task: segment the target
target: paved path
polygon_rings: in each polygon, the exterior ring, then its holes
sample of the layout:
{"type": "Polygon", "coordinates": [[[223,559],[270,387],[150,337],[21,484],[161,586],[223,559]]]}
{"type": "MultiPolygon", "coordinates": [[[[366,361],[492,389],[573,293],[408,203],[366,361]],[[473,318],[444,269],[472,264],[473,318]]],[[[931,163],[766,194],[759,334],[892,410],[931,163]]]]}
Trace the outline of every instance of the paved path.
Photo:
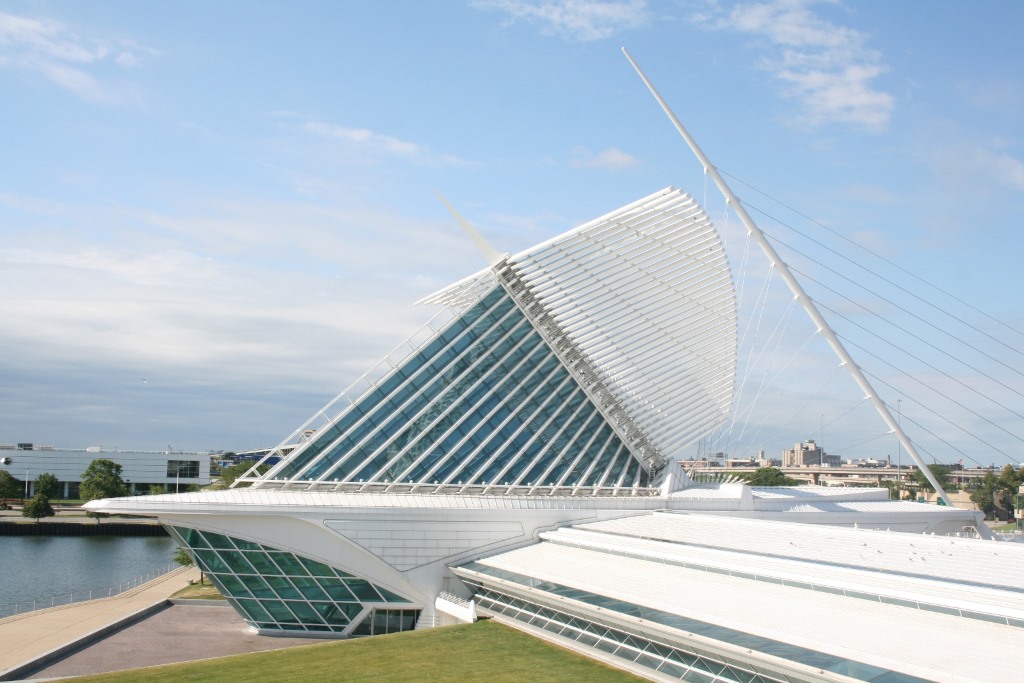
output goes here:
{"type": "Polygon", "coordinates": [[[46,667],[27,674],[28,679],[42,679],[92,674],[238,654],[243,654],[321,642],[305,638],[270,637],[257,635],[224,601],[201,601],[207,604],[174,605],[105,638],[46,667]]]}
{"type": "Polygon", "coordinates": [[[201,576],[195,567],[178,569],[118,596],[35,611],[0,619],[0,680],[11,680],[12,674],[19,678],[45,678],[82,675],[312,644],[316,639],[259,636],[246,625],[230,606],[222,602],[167,606],[169,597],[201,576]],[[57,652],[44,663],[38,663],[18,673],[13,670],[57,652]]]}
{"type": "Polygon", "coordinates": [[[188,585],[189,580],[196,581],[200,578],[197,568],[180,568],[134,589],[113,597],[67,605],[16,615],[0,620],[0,680],[5,672],[125,620],[133,615],[163,604],[169,596],[188,585]]]}

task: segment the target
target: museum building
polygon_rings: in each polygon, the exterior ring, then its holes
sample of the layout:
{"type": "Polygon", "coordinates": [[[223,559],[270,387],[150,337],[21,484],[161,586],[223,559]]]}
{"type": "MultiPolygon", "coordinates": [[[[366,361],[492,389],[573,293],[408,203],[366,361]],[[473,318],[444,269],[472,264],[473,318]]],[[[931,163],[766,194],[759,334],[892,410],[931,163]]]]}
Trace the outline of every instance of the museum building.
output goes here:
{"type": "MultiPolygon", "coordinates": [[[[244,620],[261,633],[331,637],[367,636],[442,625],[489,616],[657,680],[732,681],[849,681],[970,680],[952,657],[935,670],[929,655],[892,644],[895,625],[969,635],[976,650],[1024,646],[1024,581],[1017,572],[1024,548],[972,538],[982,525],[976,512],[890,500],[886,489],[760,488],[737,483],[697,483],[677,464],[685,449],[726,422],[733,401],[737,347],[736,297],[725,250],[710,220],[691,196],[669,187],[516,255],[489,254],[489,267],[423,300],[442,309],[430,323],[268,453],[278,464],[229,490],[91,501],[93,511],[156,516],[194,557],[244,620]]],[[[984,674],[1002,675],[1001,663],[992,661],[984,674]]]]}

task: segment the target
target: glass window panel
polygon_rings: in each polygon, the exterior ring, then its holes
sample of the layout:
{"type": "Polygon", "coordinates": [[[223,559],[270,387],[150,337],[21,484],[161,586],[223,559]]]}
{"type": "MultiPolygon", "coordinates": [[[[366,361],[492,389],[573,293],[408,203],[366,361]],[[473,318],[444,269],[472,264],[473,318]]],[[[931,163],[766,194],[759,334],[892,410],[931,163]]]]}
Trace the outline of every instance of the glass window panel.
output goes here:
{"type": "Polygon", "coordinates": [[[236,547],[242,550],[261,550],[262,547],[258,543],[237,538],[232,537],[233,542],[236,547]]]}
{"type": "Polygon", "coordinates": [[[376,585],[376,589],[386,602],[393,602],[406,603],[410,602],[409,600],[376,585]]]}
{"type": "Polygon", "coordinates": [[[351,619],[339,606],[328,602],[312,602],[311,606],[327,624],[344,627],[350,623],[351,619]]]}
{"type": "Polygon", "coordinates": [[[358,600],[344,584],[343,582],[337,579],[319,579],[318,581],[331,598],[337,602],[358,602],[358,600]]]}
{"type": "Polygon", "coordinates": [[[235,576],[228,574],[218,575],[220,585],[219,587],[225,595],[236,597],[250,597],[250,593],[242,582],[235,576]]]}
{"type": "Polygon", "coordinates": [[[667,662],[659,668],[660,672],[674,677],[681,678],[688,672],[688,669],[682,666],[669,662],[667,662]]]}
{"type": "Polygon", "coordinates": [[[296,560],[295,556],[289,553],[278,551],[268,553],[274,561],[283,571],[284,575],[297,576],[305,576],[309,574],[302,565],[296,560]]]}
{"type": "Polygon", "coordinates": [[[638,664],[655,670],[663,661],[659,659],[646,654],[642,654],[634,661],[638,664]]]}
{"type": "Polygon", "coordinates": [[[208,573],[226,573],[230,571],[227,565],[220,558],[215,551],[211,550],[197,548],[193,551],[202,568],[208,573]]]}
{"type": "Polygon", "coordinates": [[[246,560],[244,554],[235,550],[220,550],[218,553],[235,574],[250,574],[257,573],[246,560]]]}
{"type": "Polygon", "coordinates": [[[373,634],[372,628],[373,624],[373,612],[371,611],[350,633],[353,637],[360,636],[368,636],[373,634]]]}
{"type": "Polygon", "coordinates": [[[205,539],[210,547],[228,549],[234,549],[235,547],[228,537],[217,533],[206,531],[201,532],[201,534],[205,539]]]}
{"type": "Polygon", "coordinates": [[[300,622],[306,625],[311,624],[318,624],[322,622],[317,612],[313,609],[309,603],[302,601],[287,601],[286,605],[298,618],[300,622]]]}
{"type": "Polygon", "coordinates": [[[266,622],[271,620],[271,616],[261,605],[258,601],[250,599],[238,599],[236,602],[242,611],[250,620],[266,622]]]}
{"type": "Polygon", "coordinates": [[[277,600],[261,600],[260,602],[265,609],[270,613],[274,620],[282,624],[287,623],[298,623],[298,619],[286,606],[284,602],[277,600]]]}
{"type": "Polygon", "coordinates": [[[198,530],[192,528],[174,527],[174,528],[181,536],[188,546],[193,548],[200,547],[205,548],[209,546],[198,530]]]}
{"type": "Polygon", "coordinates": [[[361,579],[348,579],[346,582],[349,588],[361,602],[382,602],[381,597],[370,583],[361,579]]]}
{"type": "Polygon", "coordinates": [[[275,592],[278,596],[284,599],[296,599],[301,598],[301,594],[290,582],[287,578],[278,576],[270,576],[265,578],[266,582],[275,592]]]}
{"type": "Polygon", "coordinates": [[[294,585],[305,598],[312,600],[324,600],[329,599],[327,595],[314,578],[308,577],[292,577],[291,581],[294,585]]]}
{"type": "Polygon", "coordinates": [[[260,598],[271,598],[277,596],[261,577],[244,575],[238,578],[246,587],[253,596],[260,598]]]}
{"type": "Polygon", "coordinates": [[[255,568],[257,573],[263,576],[280,574],[281,570],[274,564],[264,552],[251,552],[246,554],[248,560],[255,568]]]}

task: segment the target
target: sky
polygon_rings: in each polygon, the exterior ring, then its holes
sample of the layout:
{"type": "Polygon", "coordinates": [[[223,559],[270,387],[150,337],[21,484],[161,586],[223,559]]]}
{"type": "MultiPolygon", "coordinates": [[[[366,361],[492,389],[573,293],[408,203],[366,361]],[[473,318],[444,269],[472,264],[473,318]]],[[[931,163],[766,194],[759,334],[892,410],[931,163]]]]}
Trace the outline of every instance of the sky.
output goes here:
{"type": "MultiPolygon", "coordinates": [[[[1024,252],[1024,49],[1019,38],[1024,6],[1017,2],[883,1],[528,0],[285,2],[6,1],[0,13],[0,441],[114,449],[239,450],[273,446],[430,319],[435,312],[414,302],[485,265],[434,192],[441,194],[499,250],[514,253],[671,184],[704,202],[726,236],[744,311],[759,299],[758,267],[741,228],[619,50],[627,48],[712,160],[771,233],[803,215],[845,255],[859,244],[977,308],[957,307],[970,337],[989,352],[951,384],[942,373],[937,393],[964,396],[983,439],[952,434],[929,450],[939,459],[999,463],[1024,459],[1022,256],[1024,252]],[[998,382],[999,404],[972,404],[998,382]]],[[[781,388],[799,407],[784,420],[746,401],[759,394],[773,407],[783,403],[764,387],[741,390],[730,438],[716,443],[738,456],[763,447],[771,456],[807,437],[855,457],[896,457],[897,446],[848,380],[833,379],[836,366],[807,320],[786,312],[785,292],[762,309],[785,321],[786,335],[768,336],[767,314],[750,313],[778,366],[809,373],[781,388]]],[[[909,363],[927,362],[946,322],[898,344],[909,363]]],[[[910,420],[914,401],[893,388],[885,399],[910,420]]],[[[922,289],[913,307],[946,306],[946,296],[922,289]]],[[[856,320],[856,294],[831,308],[856,320]]],[[[745,368],[759,352],[741,352],[741,375],[765,377],[745,368]]],[[[808,251],[782,255],[799,264],[808,251]]]]}

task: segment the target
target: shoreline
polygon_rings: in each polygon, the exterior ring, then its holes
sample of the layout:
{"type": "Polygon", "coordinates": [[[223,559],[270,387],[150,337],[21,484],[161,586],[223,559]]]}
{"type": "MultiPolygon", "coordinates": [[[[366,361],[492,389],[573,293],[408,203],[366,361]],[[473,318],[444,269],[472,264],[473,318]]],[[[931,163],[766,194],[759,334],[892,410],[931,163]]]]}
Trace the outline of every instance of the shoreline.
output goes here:
{"type": "Polygon", "coordinates": [[[99,522],[94,518],[86,517],[78,507],[72,510],[62,511],[55,516],[39,521],[22,517],[19,510],[8,510],[0,512],[0,537],[9,536],[89,536],[104,535],[145,537],[150,536],[168,536],[166,529],[154,519],[146,517],[109,517],[99,522]]]}

